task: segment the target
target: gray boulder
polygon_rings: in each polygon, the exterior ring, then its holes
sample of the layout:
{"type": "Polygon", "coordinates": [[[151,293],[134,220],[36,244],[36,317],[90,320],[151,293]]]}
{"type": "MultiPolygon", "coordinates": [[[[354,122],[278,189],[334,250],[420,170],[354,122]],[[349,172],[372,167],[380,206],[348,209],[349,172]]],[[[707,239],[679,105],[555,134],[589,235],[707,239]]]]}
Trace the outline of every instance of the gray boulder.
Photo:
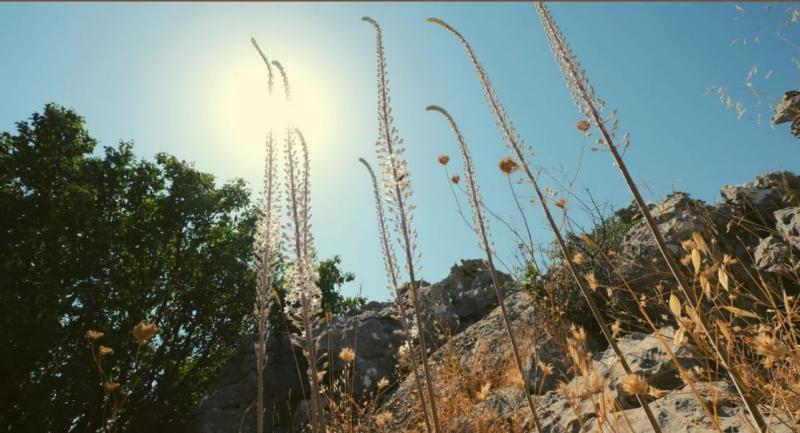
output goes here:
{"type": "MultiPolygon", "coordinates": [[[[241,344],[227,362],[219,374],[213,385],[196,410],[189,431],[199,433],[212,433],[240,431],[247,433],[255,431],[255,413],[254,400],[257,393],[254,344],[256,337],[251,337],[241,344]]],[[[276,432],[284,431],[279,427],[288,423],[292,416],[293,408],[308,391],[304,383],[300,381],[296,372],[298,368],[304,373],[307,365],[299,351],[293,349],[286,336],[272,335],[267,343],[268,360],[265,372],[265,423],[269,426],[277,426],[276,432]],[[296,367],[295,360],[299,363],[296,367]]]]}
{"type": "Polygon", "coordinates": [[[784,171],[778,171],[759,175],[750,183],[723,186],[720,191],[724,200],[744,211],[754,222],[763,222],[770,226],[774,223],[773,212],[797,202],[800,197],[800,178],[790,172],[784,171]]]}
{"type": "Polygon", "coordinates": [[[776,221],[776,228],[778,233],[790,244],[796,249],[800,250],[800,207],[792,207],[783,209],[774,212],[774,216],[776,221]]]}
{"type": "Polygon", "coordinates": [[[779,274],[787,272],[797,266],[797,262],[793,258],[791,253],[789,244],[780,237],[770,235],[760,240],[754,252],[754,264],[757,269],[765,272],[779,274]]]}
{"type": "Polygon", "coordinates": [[[787,122],[791,122],[791,133],[800,139],[800,92],[796,91],[787,91],[776,108],[772,121],[773,125],[775,125],[787,122]]]}

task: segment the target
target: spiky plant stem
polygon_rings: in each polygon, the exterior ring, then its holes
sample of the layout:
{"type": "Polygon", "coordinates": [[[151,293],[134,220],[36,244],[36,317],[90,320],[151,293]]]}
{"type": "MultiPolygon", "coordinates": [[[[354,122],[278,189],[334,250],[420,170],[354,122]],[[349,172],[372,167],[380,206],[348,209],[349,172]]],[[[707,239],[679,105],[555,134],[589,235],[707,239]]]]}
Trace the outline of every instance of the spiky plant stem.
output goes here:
{"type": "MultiPolygon", "coordinates": [[[[390,236],[387,228],[385,212],[376,176],[372,168],[366,160],[359,158],[359,162],[363,164],[368,172],[372,184],[382,251],[387,274],[400,320],[406,344],[409,349],[413,347],[413,338],[406,314],[406,308],[403,296],[401,292],[395,254],[390,240],[390,236]]],[[[410,351],[410,357],[414,379],[424,416],[427,432],[431,433],[431,425],[422,385],[418,370],[416,356],[410,351]]]]}
{"type": "Polygon", "coordinates": [[[442,431],[438,413],[427,352],[427,344],[422,322],[418,292],[419,286],[415,275],[414,238],[415,233],[410,225],[411,209],[406,199],[411,195],[409,174],[405,162],[400,158],[401,150],[398,148],[401,142],[392,121],[385,56],[382,40],[382,30],[374,19],[367,17],[361,19],[372,25],[376,32],[376,48],[378,64],[378,82],[379,128],[378,151],[383,160],[383,171],[388,181],[387,197],[405,253],[406,268],[409,276],[411,296],[416,322],[420,328],[419,343],[434,430],[437,433],[442,431]]]}
{"type": "MultiPolygon", "coordinates": [[[[272,287],[274,280],[273,256],[279,250],[278,225],[273,213],[273,204],[275,200],[275,152],[273,135],[271,129],[266,135],[266,153],[263,191],[262,214],[259,219],[256,239],[254,247],[258,271],[256,293],[256,301],[254,307],[258,331],[258,339],[255,346],[257,369],[257,433],[264,433],[264,371],[267,362],[266,347],[269,337],[270,329],[268,320],[272,304],[272,287]]],[[[251,43],[267,66],[268,97],[272,97],[273,83],[273,76],[269,60],[257,44],[255,38],[251,38],[251,43]]]]}
{"type": "Polygon", "coordinates": [[[255,250],[258,270],[255,309],[258,328],[258,338],[255,347],[257,362],[257,433],[263,433],[264,425],[263,417],[264,413],[263,389],[264,371],[267,362],[266,345],[269,338],[270,329],[268,320],[272,304],[272,287],[274,280],[274,271],[273,260],[278,248],[277,223],[273,216],[275,155],[272,135],[270,131],[267,135],[266,147],[267,155],[265,163],[264,194],[262,206],[262,214],[259,219],[255,250]]]}
{"type": "MultiPolygon", "coordinates": [[[[319,388],[319,372],[317,366],[317,340],[313,334],[314,323],[320,311],[321,296],[318,285],[318,270],[314,260],[313,237],[310,232],[310,169],[308,145],[299,129],[290,124],[286,126],[285,148],[287,177],[286,181],[289,224],[287,237],[292,239],[294,244],[294,259],[287,276],[287,281],[291,291],[288,292],[286,306],[289,317],[299,317],[299,324],[303,331],[301,338],[302,346],[308,362],[308,374],[311,391],[312,415],[312,433],[321,433],[325,431],[324,415],[319,388]],[[295,147],[294,137],[299,138],[303,160],[301,167],[295,147]]],[[[291,102],[288,77],[282,65],[274,59],[272,63],[281,73],[287,103],[291,102]]]]}
{"type": "Polygon", "coordinates": [[[541,425],[534,401],[530,392],[530,385],[524,370],[517,342],[512,331],[503,295],[498,281],[494,264],[491,244],[487,227],[482,211],[483,203],[475,178],[474,168],[468,147],[459,128],[449,112],[439,106],[431,105],[426,110],[439,112],[445,117],[453,130],[462,156],[464,169],[469,192],[468,196],[473,213],[474,221],[482,246],[487,258],[487,262],[506,331],[512,350],[515,362],[524,386],[524,392],[537,432],[542,433],[541,425]]]}
{"type": "MultiPolygon", "coordinates": [[[[679,289],[694,308],[700,308],[700,300],[690,289],[690,285],[668,247],[648,207],[644,201],[621,156],[614,141],[614,133],[609,133],[605,120],[601,117],[597,108],[593,89],[588,89],[589,81],[585,71],[578,71],[577,60],[546,6],[540,1],[536,1],[536,9],[544,27],[552,49],[573,97],[581,112],[589,116],[602,135],[603,143],[609,151],[636,203],[670,271],[678,284],[679,289]]],[[[702,314],[698,311],[694,316],[698,318],[700,327],[707,338],[708,342],[729,374],[733,383],[744,403],[753,422],[762,433],[768,432],[768,426],[756,403],[751,399],[737,369],[731,362],[726,348],[718,344],[713,336],[702,314]]]]}
{"type": "MultiPolygon", "coordinates": [[[[614,351],[626,374],[632,374],[632,371],[610,330],[606,324],[599,309],[575,266],[572,262],[569,248],[564,240],[547,204],[547,200],[541,190],[536,179],[531,170],[524,153],[521,141],[506,112],[496,96],[487,74],[468,42],[457,30],[439,18],[429,18],[428,21],[443,27],[458,38],[467,52],[475,68],[484,91],[487,101],[501,131],[504,140],[519,160],[523,170],[533,188],[545,214],[549,226],[555,237],[561,252],[573,278],[587,302],[594,317],[607,341],[614,351]]],[[[654,432],[661,433],[659,425],[646,400],[638,394],[637,399],[643,409],[654,432]]]]}

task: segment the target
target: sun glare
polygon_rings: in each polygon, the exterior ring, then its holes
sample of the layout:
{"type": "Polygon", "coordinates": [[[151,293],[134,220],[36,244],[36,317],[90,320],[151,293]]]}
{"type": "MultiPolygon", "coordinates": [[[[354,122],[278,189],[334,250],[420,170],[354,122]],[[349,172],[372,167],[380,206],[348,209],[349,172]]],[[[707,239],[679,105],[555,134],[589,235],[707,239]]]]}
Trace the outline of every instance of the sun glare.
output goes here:
{"type": "Polygon", "coordinates": [[[290,101],[286,100],[283,81],[277,68],[273,68],[273,90],[271,96],[268,92],[266,67],[263,62],[248,44],[244,44],[247,49],[234,64],[222,62],[216,74],[214,97],[216,108],[212,114],[221,123],[215,126],[225,135],[223,139],[235,148],[236,153],[244,152],[243,156],[262,155],[265,134],[271,129],[278,140],[282,140],[287,126],[292,125],[301,130],[313,149],[324,134],[329,133],[331,113],[327,113],[324,82],[310,73],[308,66],[292,59],[282,61],[287,73],[290,86],[290,101]]]}

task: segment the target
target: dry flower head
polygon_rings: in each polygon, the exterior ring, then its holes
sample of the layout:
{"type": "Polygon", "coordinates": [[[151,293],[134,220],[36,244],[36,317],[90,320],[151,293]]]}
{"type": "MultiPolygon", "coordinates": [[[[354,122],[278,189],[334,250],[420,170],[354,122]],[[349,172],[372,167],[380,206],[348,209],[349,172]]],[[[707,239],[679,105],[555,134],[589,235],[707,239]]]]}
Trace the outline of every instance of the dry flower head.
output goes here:
{"type": "Polygon", "coordinates": [[[153,323],[148,324],[142,321],[137,324],[134,328],[132,332],[134,338],[138,344],[143,344],[153,337],[158,330],[157,324],[153,323]]]}
{"type": "Polygon", "coordinates": [[[355,353],[351,348],[345,347],[340,350],[339,357],[341,360],[349,364],[353,362],[355,358],[355,353]]]}
{"type": "Polygon", "coordinates": [[[500,170],[504,173],[508,175],[518,170],[519,168],[518,164],[513,158],[509,157],[505,157],[500,160],[499,165],[500,170]]]}
{"type": "Polygon", "coordinates": [[[85,335],[87,339],[95,341],[102,337],[103,337],[104,333],[99,331],[92,330],[88,330],[85,335]]]}

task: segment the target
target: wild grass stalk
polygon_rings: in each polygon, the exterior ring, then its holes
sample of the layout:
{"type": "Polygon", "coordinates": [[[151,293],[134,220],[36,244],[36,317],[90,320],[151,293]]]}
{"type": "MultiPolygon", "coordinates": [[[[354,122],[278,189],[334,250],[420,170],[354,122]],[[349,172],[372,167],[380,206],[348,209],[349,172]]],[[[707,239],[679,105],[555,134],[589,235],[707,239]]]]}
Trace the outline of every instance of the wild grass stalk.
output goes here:
{"type": "Polygon", "coordinates": [[[538,1],[536,5],[537,12],[542,22],[556,60],[561,70],[572,97],[581,112],[592,120],[602,136],[601,142],[609,151],[636,203],[670,271],[678,284],[680,291],[690,306],[696,310],[694,316],[698,318],[698,325],[706,336],[708,344],[712,347],[723,366],[727,370],[732,381],[744,403],[755,426],[762,432],[767,432],[768,426],[756,403],[750,398],[746,385],[742,380],[737,368],[732,364],[726,348],[717,343],[700,310],[702,297],[695,294],[668,247],[623,160],[614,141],[618,123],[616,118],[604,119],[598,109],[604,107],[604,102],[597,97],[585,71],[572,51],[548,9],[542,2],[538,1]],[[607,126],[607,120],[612,120],[611,131],[607,126]]]}
{"type": "Polygon", "coordinates": [[[521,358],[518,345],[510,324],[503,294],[497,278],[493,257],[492,247],[487,223],[482,212],[483,202],[475,177],[474,165],[468,147],[460,130],[449,112],[443,108],[435,105],[430,105],[425,110],[438,112],[444,116],[453,130],[463,160],[464,172],[468,189],[468,197],[473,215],[473,222],[482,247],[486,255],[487,262],[506,331],[514,357],[515,363],[520,375],[523,385],[523,392],[526,398],[536,430],[542,433],[541,423],[530,390],[530,385],[521,358]]]}
{"type": "MultiPolygon", "coordinates": [[[[466,39],[454,28],[439,18],[429,18],[428,21],[442,27],[458,38],[464,47],[476,70],[490,108],[495,117],[503,138],[520,163],[523,171],[533,188],[545,214],[549,226],[554,235],[561,252],[573,278],[576,282],[603,334],[617,356],[621,365],[627,374],[632,374],[630,367],[618,346],[613,335],[606,324],[598,307],[575,266],[571,261],[570,251],[550,211],[547,200],[541,190],[536,179],[531,170],[526,158],[522,142],[509,117],[497,97],[486,72],[466,39]]],[[[661,430],[646,400],[638,395],[636,397],[644,411],[654,432],[661,433],[661,430]]]]}
{"type": "Polygon", "coordinates": [[[392,216],[396,232],[400,239],[405,255],[406,268],[409,277],[411,297],[416,321],[419,328],[419,343],[434,432],[438,433],[442,431],[436,404],[436,400],[428,358],[426,338],[421,317],[421,307],[418,294],[419,284],[416,275],[418,257],[416,253],[416,232],[412,225],[413,221],[412,206],[409,202],[412,192],[407,162],[402,157],[402,141],[394,124],[391,112],[386,62],[380,26],[373,18],[363,17],[364,21],[370,24],[376,30],[376,48],[377,60],[379,137],[376,143],[376,149],[382,164],[382,176],[389,212],[392,216]]]}
{"type": "MultiPolygon", "coordinates": [[[[257,323],[257,340],[255,345],[257,372],[257,402],[256,407],[257,433],[264,433],[264,371],[267,362],[266,347],[270,332],[269,321],[269,314],[272,308],[273,290],[273,285],[275,277],[275,256],[279,250],[279,224],[273,212],[273,205],[276,200],[275,150],[273,133],[270,129],[266,135],[266,141],[265,146],[266,152],[263,185],[263,193],[257,225],[254,246],[257,276],[256,285],[256,300],[254,306],[254,313],[257,323]]],[[[273,82],[272,71],[269,61],[258,45],[255,39],[251,37],[251,42],[267,66],[268,88],[268,97],[272,98],[273,82]]]]}
{"type": "MultiPolygon", "coordinates": [[[[373,190],[373,195],[375,202],[381,246],[381,250],[383,254],[385,268],[397,310],[407,348],[413,348],[413,329],[408,320],[405,298],[401,292],[395,252],[391,242],[386,220],[386,216],[377,178],[370,164],[364,158],[359,158],[359,162],[364,165],[369,174],[373,190]]],[[[411,352],[410,360],[413,375],[425,421],[427,433],[431,433],[431,424],[422,386],[422,382],[419,375],[416,356],[411,352]]]]}

